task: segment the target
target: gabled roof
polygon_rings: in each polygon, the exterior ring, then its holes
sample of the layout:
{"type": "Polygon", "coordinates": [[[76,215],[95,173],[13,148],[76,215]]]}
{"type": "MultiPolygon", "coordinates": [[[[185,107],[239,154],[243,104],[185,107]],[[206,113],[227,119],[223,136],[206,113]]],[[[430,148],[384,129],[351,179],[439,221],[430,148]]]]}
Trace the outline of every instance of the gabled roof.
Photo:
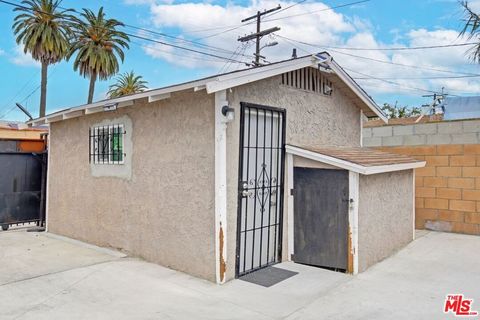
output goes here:
{"type": "Polygon", "coordinates": [[[366,117],[378,117],[386,122],[387,120],[385,115],[371,98],[333,59],[328,53],[324,52],[318,54],[282,61],[259,67],[246,69],[218,75],[184,83],[147,91],[141,93],[124,96],[117,98],[104,100],[59,111],[48,115],[44,117],[31,120],[26,123],[31,125],[35,125],[64,120],[84,115],[103,111],[105,107],[116,105],[117,108],[125,107],[133,105],[134,100],[145,98],[150,102],[169,98],[171,93],[192,89],[195,91],[204,90],[209,94],[271,77],[295,70],[308,67],[318,68],[335,76],[334,86],[344,89],[348,96],[356,101],[356,105],[363,110],[366,117]]]}
{"type": "Polygon", "coordinates": [[[288,153],[324,163],[347,170],[366,175],[389,172],[425,167],[426,162],[403,155],[389,153],[369,148],[357,147],[318,147],[303,147],[287,145],[286,150],[288,153]]]}

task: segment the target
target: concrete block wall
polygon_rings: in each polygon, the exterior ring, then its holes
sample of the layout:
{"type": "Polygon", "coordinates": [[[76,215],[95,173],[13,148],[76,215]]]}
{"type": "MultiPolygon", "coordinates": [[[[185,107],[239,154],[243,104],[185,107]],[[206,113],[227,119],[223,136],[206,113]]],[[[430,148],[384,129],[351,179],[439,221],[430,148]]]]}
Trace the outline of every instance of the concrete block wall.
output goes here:
{"type": "Polygon", "coordinates": [[[457,144],[480,144],[480,120],[463,120],[461,121],[447,121],[428,123],[422,123],[410,125],[383,126],[379,127],[365,127],[363,130],[363,140],[364,146],[370,147],[416,145],[434,145],[457,144]]]}
{"type": "Polygon", "coordinates": [[[364,146],[374,147],[383,151],[408,155],[418,159],[426,161],[426,167],[416,170],[415,188],[416,218],[415,224],[416,228],[476,235],[480,235],[480,120],[464,120],[458,121],[429,123],[365,128],[363,134],[364,146]]]}

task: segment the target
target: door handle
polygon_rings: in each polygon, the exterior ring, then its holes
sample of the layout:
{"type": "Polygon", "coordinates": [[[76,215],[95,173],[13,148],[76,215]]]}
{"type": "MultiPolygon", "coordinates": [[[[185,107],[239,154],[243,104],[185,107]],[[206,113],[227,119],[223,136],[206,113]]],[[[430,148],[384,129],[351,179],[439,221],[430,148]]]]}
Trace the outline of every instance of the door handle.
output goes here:
{"type": "Polygon", "coordinates": [[[245,197],[249,197],[254,194],[253,193],[251,190],[250,190],[243,190],[242,192],[242,196],[245,197]]]}

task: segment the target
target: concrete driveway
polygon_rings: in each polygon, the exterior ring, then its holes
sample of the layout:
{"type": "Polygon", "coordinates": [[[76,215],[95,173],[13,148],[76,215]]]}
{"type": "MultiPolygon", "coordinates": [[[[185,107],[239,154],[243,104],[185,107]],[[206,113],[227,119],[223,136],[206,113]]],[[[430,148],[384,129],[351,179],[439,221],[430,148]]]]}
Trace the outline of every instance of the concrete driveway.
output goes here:
{"type": "Polygon", "coordinates": [[[29,233],[22,231],[0,232],[0,319],[362,319],[446,319],[454,317],[442,313],[445,295],[451,293],[460,293],[475,300],[473,307],[480,312],[480,237],[442,233],[422,232],[419,238],[394,256],[359,275],[353,276],[291,263],[283,263],[277,266],[300,273],[270,288],[263,287],[238,280],[220,286],[153,264],[127,257],[120,253],[43,233],[29,233]]]}

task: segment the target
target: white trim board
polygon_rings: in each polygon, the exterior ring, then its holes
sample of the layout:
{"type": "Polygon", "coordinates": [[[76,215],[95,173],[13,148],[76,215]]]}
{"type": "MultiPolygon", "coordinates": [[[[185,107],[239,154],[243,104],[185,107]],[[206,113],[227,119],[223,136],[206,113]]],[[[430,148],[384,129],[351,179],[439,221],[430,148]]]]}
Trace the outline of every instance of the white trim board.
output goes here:
{"type": "Polygon", "coordinates": [[[229,104],[226,97],[226,91],[215,92],[215,263],[216,283],[221,284],[225,283],[226,279],[227,251],[227,162],[227,123],[222,113],[222,107],[229,104]]]}
{"type": "Polygon", "coordinates": [[[424,167],[426,163],[425,161],[390,165],[372,166],[368,167],[362,166],[358,164],[333,157],[314,152],[290,145],[286,145],[286,152],[289,154],[295,155],[341,168],[347,170],[355,172],[360,174],[367,175],[390,172],[413,169],[417,168],[424,167]]]}
{"type": "Polygon", "coordinates": [[[316,55],[311,55],[295,59],[288,60],[256,68],[251,68],[244,70],[206,78],[167,87],[156,89],[112,99],[108,99],[59,111],[40,118],[27,121],[28,125],[38,125],[56,121],[61,121],[71,118],[86,115],[97,112],[102,112],[105,106],[114,104],[118,104],[118,108],[133,105],[134,100],[146,98],[151,102],[170,98],[170,93],[186,90],[190,90],[197,91],[206,89],[207,94],[210,94],[232,88],[278,75],[283,73],[308,67],[319,68],[322,72],[335,73],[341,81],[345,83],[359,99],[363,103],[374,113],[384,121],[387,122],[386,117],[375,103],[365,92],[333,59],[328,53],[324,52],[316,55]]]}
{"type": "Polygon", "coordinates": [[[359,173],[349,171],[349,197],[353,202],[349,206],[349,228],[351,245],[350,250],[353,257],[353,267],[352,274],[358,274],[358,229],[359,195],[359,173]]]}
{"type": "Polygon", "coordinates": [[[292,154],[286,154],[287,178],[287,230],[288,246],[287,250],[288,254],[287,260],[291,262],[291,258],[294,253],[294,198],[290,191],[294,188],[294,176],[293,172],[294,162],[292,154]]]}

